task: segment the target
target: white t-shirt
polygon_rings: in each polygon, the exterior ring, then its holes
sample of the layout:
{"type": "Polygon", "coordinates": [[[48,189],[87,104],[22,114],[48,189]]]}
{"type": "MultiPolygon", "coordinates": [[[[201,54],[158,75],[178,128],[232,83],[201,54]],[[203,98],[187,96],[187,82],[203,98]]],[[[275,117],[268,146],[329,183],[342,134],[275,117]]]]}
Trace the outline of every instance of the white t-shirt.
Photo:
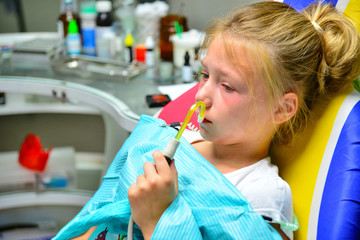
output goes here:
{"type": "MultiPolygon", "coordinates": [[[[241,192],[251,205],[255,212],[263,216],[272,218],[273,220],[291,223],[293,216],[293,208],[292,195],[290,187],[278,174],[278,169],[276,165],[271,164],[270,157],[268,157],[248,166],[223,175],[241,192]]],[[[183,136],[188,142],[192,143],[203,139],[199,133],[186,130],[183,134],[183,136]]],[[[293,239],[293,232],[291,231],[283,230],[286,235],[291,239],[293,239]]]]}

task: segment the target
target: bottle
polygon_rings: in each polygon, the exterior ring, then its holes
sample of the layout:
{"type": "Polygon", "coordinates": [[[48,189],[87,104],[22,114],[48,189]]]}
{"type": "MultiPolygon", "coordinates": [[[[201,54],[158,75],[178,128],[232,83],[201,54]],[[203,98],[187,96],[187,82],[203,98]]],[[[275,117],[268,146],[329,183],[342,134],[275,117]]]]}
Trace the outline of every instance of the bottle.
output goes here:
{"type": "Polygon", "coordinates": [[[185,16],[172,15],[168,15],[163,17],[160,19],[160,44],[159,42],[160,50],[160,56],[162,60],[169,61],[173,61],[173,45],[171,41],[170,40],[170,36],[176,33],[175,27],[175,22],[178,22],[181,27],[182,27],[182,31],[187,31],[187,20],[185,16]]]}
{"type": "Polygon", "coordinates": [[[125,59],[126,63],[131,63],[133,60],[133,47],[134,41],[133,37],[131,33],[128,33],[125,38],[124,43],[126,48],[125,49],[125,59]]]}
{"type": "Polygon", "coordinates": [[[62,0],[61,9],[61,13],[58,19],[58,29],[59,39],[65,40],[66,36],[68,32],[68,26],[69,22],[73,19],[75,19],[79,27],[80,25],[80,20],[79,16],[76,12],[76,0],[62,0]]]}
{"type": "Polygon", "coordinates": [[[131,32],[132,33],[134,33],[135,29],[136,22],[135,15],[135,4],[136,6],[135,0],[117,0],[114,5],[115,5],[115,14],[116,18],[120,20],[122,31],[123,34],[131,32]]]}
{"type": "Polygon", "coordinates": [[[109,58],[110,56],[110,45],[113,45],[109,41],[109,36],[113,36],[114,34],[113,27],[112,29],[113,20],[111,15],[112,5],[111,1],[106,0],[96,1],[97,18],[96,16],[96,53],[98,57],[109,58]],[[108,50],[105,49],[107,48],[108,50]]]}
{"type": "Polygon", "coordinates": [[[155,65],[154,48],[154,42],[152,37],[151,36],[147,36],[145,42],[146,51],[145,62],[147,67],[153,67],[155,65]]]}
{"type": "Polygon", "coordinates": [[[5,92],[0,92],[0,105],[5,105],[6,101],[5,92]]]}
{"type": "Polygon", "coordinates": [[[66,46],[67,54],[70,55],[80,54],[81,52],[81,38],[79,32],[78,26],[75,19],[73,19],[69,22],[68,29],[68,33],[66,37],[66,46]]]}
{"type": "Polygon", "coordinates": [[[146,50],[147,50],[145,45],[143,44],[137,44],[135,47],[135,58],[137,62],[145,63],[146,59],[146,50]]]}
{"type": "Polygon", "coordinates": [[[82,3],[80,16],[81,20],[81,31],[83,40],[82,45],[82,51],[84,55],[92,56],[96,56],[96,42],[95,38],[96,18],[97,15],[96,10],[95,3],[96,2],[93,1],[89,2],[84,2],[82,3]]]}
{"type": "Polygon", "coordinates": [[[184,58],[184,66],[182,68],[182,78],[185,83],[189,83],[193,81],[192,70],[191,66],[190,65],[190,56],[188,51],[186,51],[184,58]]]}

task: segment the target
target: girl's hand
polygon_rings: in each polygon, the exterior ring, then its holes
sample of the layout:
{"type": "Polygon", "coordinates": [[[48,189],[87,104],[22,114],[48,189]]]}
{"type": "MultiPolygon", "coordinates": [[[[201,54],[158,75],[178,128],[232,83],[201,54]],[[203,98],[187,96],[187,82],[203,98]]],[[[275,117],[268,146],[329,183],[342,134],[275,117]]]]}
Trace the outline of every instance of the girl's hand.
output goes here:
{"type": "Polygon", "coordinates": [[[153,154],[155,165],[151,162],[146,162],[143,167],[144,169],[144,175],[139,175],[136,182],[129,187],[128,194],[131,210],[134,221],[140,228],[145,239],[150,239],[155,228],[162,214],[170,205],[177,196],[178,192],[178,186],[177,171],[175,167],[174,161],[171,161],[170,166],[163,155],[160,151],[155,151],[153,154]]]}

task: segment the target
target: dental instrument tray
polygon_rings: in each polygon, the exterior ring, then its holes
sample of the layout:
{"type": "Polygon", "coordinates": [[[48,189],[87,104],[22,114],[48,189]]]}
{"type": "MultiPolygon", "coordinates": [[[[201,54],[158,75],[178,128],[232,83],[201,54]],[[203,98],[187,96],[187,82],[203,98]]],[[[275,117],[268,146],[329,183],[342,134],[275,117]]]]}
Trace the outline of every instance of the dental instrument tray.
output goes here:
{"type": "Polygon", "coordinates": [[[121,80],[128,80],[142,73],[145,69],[144,65],[135,61],[130,64],[125,63],[120,60],[112,59],[105,59],[96,57],[92,57],[81,55],[72,55],[70,56],[61,57],[53,61],[52,66],[54,71],[60,74],[71,75],[75,75],[86,78],[87,77],[95,76],[121,80]]]}

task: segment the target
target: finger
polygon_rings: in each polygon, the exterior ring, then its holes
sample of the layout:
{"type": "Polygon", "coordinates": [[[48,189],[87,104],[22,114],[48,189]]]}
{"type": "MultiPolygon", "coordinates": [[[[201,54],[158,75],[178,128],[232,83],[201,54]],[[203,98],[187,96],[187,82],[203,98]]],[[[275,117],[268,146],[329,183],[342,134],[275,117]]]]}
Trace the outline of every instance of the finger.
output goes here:
{"type": "Polygon", "coordinates": [[[127,194],[128,196],[129,202],[130,200],[130,204],[131,206],[132,202],[136,197],[138,193],[137,187],[135,183],[134,183],[129,186],[127,194]]]}
{"type": "Polygon", "coordinates": [[[141,184],[145,182],[146,181],[145,177],[146,176],[142,174],[138,176],[136,182],[136,184],[141,184]]]}
{"type": "Polygon", "coordinates": [[[176,189],[176,192],[178,192],[178,174],[175,164],[175,160],[173,159],[170,163],[170,169],[172,173],[176,189]]]}
{"type": "Polygon", "coordinates": [[[147,179],[153,178],[157,176],[158,174],[155,166],[152,162],[148,161],[149,162],[145,162],[143,166],[145,177],[147,179]]]}
{"type": "Polygon", "coordinates": [[[174,159],[170,162],[169,166],[171,171],[175,178],[176,176],[176,179],[178,174],[175,164],[175,160],[174,159]]]}
{"type": "Polygon", "coordinates": [[[171,174],[170,168],[169,165],[166,160],[163,154],[159,151],[154,151],[153,155],[155,164],[156,165],[156,169],[159,175],[167,175],[171,174]]]}

